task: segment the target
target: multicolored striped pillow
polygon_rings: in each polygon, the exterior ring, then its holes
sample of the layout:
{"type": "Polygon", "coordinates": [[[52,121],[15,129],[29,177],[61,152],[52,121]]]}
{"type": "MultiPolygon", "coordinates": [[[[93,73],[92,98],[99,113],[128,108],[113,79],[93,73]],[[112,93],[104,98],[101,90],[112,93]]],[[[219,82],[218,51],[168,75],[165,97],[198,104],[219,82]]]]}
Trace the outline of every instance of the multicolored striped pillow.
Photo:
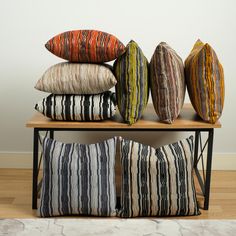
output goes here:
{"type": "Polygon", "coordinates": [[[193,137],[192,136],[184,140],[155,149],[149,146],[132,141],[123,139],[121,141],[121,167],[122,171],[121,192],[121,208],[118,214],[122,217],[153,216],[198,215],[199,211],[197,203],[196,196],[192,173],[193,141],[193,137]]]}
{"type": "Polygon", "coordinates": [[[64,62],[55,65],[49,68],[39,80],[35,86],[35,88],[41,91],[57,94],[96,94],[101,93],[107,91],[114,86],[117,82],[112,72],[108,67],[109,66],[102,65],[83,63],[71,63],[64,62]]]}
{"type": "Polygon", "coordinates": [[[224,104],[224,74],[222,65],[221,65],[215,52],[209,44],[205,44],[199,40],[195,44],[190,54],[185,61],[185,74],[187,86],[188,91],[190,99],[195,110],[200,117],[205,121],[211,123],[215,123],[220,117],[222,113],[224,104]]]}
{"type": "Polygon", "coordinates": [[[179,115],[184,102],[186,88],[185,84],[184,69],[183,61],[173,49],[169,45],[163,42],[157,46],[150,62],[150,75],[151,91],[153,103],[156,112],[160,120],[167,123],[172,123],[179,115]]]}
{"type": "Polygon", "coordinates": [[[104,120],[110,118],[115,115],[116,109],[116,104],[115,93],[108,91],[103,93],[95,95],[59,95],[51,94],[35,105],[35,109],[44,115],[54,120],[77,121],[89,121],[104,120]]]}
{"type": "Polygon", "coordinates": [[[115,137],[99,143],[87,145],[75,143],[69,144],[62,143],[45,137],[43,144],[43,177],[40,204],[38,211],[38,216],[44,217],[64,215],[84,215],[107,216],[116,216],[116,202],[115,179],[115,169],[116,138],[115,137]]]}
{"type": "Polygon", "coordinates": [[[45,46],[50,52],[59,57],[67,60],[73,62],[81,62],[100,63],[114,60],[124,52],[125,48],[123,44],[114,36],[110,34],[101,31],[93,30],[73,30],[75,31],[70,31],[59,34],[49,40],[45,45],[45,46]]]}
{"type": "Polygon", "coordinates": [[[126,48],[126,52],[117,59],[114,64],[114,72],[117,80],[116,89],[118,108],[125,122],[131,125],[135,123],[142,115],[148,101],[149,90],[148,79],[148,62],[142,51],[134,41],[130,41],[126,48]]]}

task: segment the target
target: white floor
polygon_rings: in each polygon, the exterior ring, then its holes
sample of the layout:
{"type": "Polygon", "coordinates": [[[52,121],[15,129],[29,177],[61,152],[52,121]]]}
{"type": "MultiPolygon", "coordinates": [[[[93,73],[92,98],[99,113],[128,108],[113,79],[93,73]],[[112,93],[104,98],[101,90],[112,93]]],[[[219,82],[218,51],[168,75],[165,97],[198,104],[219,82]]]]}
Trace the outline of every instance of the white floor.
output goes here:
{"type": "Polygon", "coordinates": [[[167,236],[206,236],[223,236],[225,235],[230,236],[236,235],[236,220],[169,220],[147,219],[107,219],[102,218],[92,219],[72,219],[70,218],[66,219],[52,218],[50,219],[4,219],[0,220],[0,236],[11,236],[15,235],[26,236],[35,236],[39,235],[46,236],[52,235],[65,236],[71,235],[72,236],[95,236],[111,236],[115,235],[126,236],[154,236],[158,235],[167,236]]]}

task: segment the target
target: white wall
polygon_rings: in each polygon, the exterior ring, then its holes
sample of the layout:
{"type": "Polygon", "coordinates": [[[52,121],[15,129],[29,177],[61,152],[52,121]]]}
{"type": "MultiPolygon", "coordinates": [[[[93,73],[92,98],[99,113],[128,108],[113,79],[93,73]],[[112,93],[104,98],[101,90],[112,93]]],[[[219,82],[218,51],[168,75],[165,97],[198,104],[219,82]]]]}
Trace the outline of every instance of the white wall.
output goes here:
{"type": "MultiPolygon", "coordinates": [[[[199,38],[212,45],[224,67],[225,73],[226,92],[224,113],[221,120],[223,127],[215,132],[215,142],[214,149],[216,153],[236,153],[235,136],[236,130],[234,120],[236,116],[236,72],[235,68],[236,38],[236,1],[232,0],[223,1],[217,0],[204,0],[192,1],[188,0],[170,1],[163,1],[151,0],[147,1],[131,0],[119,0],[115,1],[107,0],[93,1],[69,0],[65,1],[53,0],[42,0],[38,1],[26,0],[1,0],[0,5],[0,82],[0,152],[30,152],[32,148],[32,130],[25,128],[25,124],[34,112],[34,104],[46,94],[37,91],[33,88],[37,80],[48,67],[61,61],[46,50],[43,46],[47,40],[58,33],[73,29],[98,29],[115,35],[126,45],[132,38],[139,44],[147,58],[150,59],[158,42],[165,41],[173,47],[184,60],[190,51],[195,41],[199,38]]],[[[134,134],[130,137],[152,144],[159,142],[163,143],[178,139],[178,134],[171,136],[166,134],[163,136],[157,135],[153,137],[134,134]]],[[[107,137],[113,134],[105,133],[103,137],[99,133],[91,140],[91,136],[83,136],[78,139],[82,142],[90,142],[107,137]]],[[[74,139],[78,134],[71,136],[59,136],[62,138],[74,139]]]]}

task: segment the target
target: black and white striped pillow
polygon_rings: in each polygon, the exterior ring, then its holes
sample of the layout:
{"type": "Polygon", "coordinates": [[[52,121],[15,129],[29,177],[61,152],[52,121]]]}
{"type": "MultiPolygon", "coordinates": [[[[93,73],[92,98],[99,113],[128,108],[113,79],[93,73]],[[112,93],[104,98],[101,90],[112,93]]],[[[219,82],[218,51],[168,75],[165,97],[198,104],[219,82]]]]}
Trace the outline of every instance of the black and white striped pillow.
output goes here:
{"type": "Polygon", "coordinates": [[[132,141],[123,139],[121,141],[121,160],[122,172],[121,195],[121,208],[118,214],[122,217],[151,216],[189,215],[195,215],[199,214],[199,211],[196,198],[196,194],[193,180],[192,171],[193,138],[192,136],[184,140],[155,149],[149,146],[132,141]]]}
{"type": "Polygon", "coordinates": [[[115,93],[108,91],[100,94],[90,95],[61,95],[51,94],[35,105],[35,109],[43,114],[48,117],[54,120],[79,121],[87,121],[104,120],[110,118],[115,114],[116,110],[116,104],[115,93]]]}
{"type": "Polygon", "coordinates": [[[99,143],[89,145],[72,143],[73,144],[65,144],[49,138],[45,138],[43,142],[43,178],[40,205],[38,209],[38,216],[45,217],[63,215],[84,215],[107,216],[116,216],[116,202],[115,179],[115,165],[116,137],[115,137],[99,143]]]}

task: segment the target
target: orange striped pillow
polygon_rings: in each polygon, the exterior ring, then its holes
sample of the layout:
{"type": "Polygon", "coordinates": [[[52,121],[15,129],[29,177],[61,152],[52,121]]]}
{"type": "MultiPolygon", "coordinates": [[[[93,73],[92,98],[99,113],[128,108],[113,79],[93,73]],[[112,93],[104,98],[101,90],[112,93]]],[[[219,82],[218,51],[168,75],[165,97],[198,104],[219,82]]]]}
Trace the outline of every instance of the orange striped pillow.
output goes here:
{"type": "Polygon", "coordinates": [[[220,117],[222,113],[224,102],[224,77],[223,68],[218,59],[217,55],[213,49],[209,44],[205,44],[199,40],[197,40],[190,54],[185,61],[185,75],[188,93],[193,106],[198,115],[205,121],[211,123],[215,123],[220,117]]]}
{"type": "Polygon", "coordinates": [[[70,31],[59,34],[50,39],[45,45],[45,46],[50,52],[59,57],[67,60],[73,62],[82,62],[99,63],[111,61],[115,59],[122,54],[125,50],[125,46],[114,36],[110,34],[101,31],[93,30],[73,30],[75,31],[70,31]]]}

